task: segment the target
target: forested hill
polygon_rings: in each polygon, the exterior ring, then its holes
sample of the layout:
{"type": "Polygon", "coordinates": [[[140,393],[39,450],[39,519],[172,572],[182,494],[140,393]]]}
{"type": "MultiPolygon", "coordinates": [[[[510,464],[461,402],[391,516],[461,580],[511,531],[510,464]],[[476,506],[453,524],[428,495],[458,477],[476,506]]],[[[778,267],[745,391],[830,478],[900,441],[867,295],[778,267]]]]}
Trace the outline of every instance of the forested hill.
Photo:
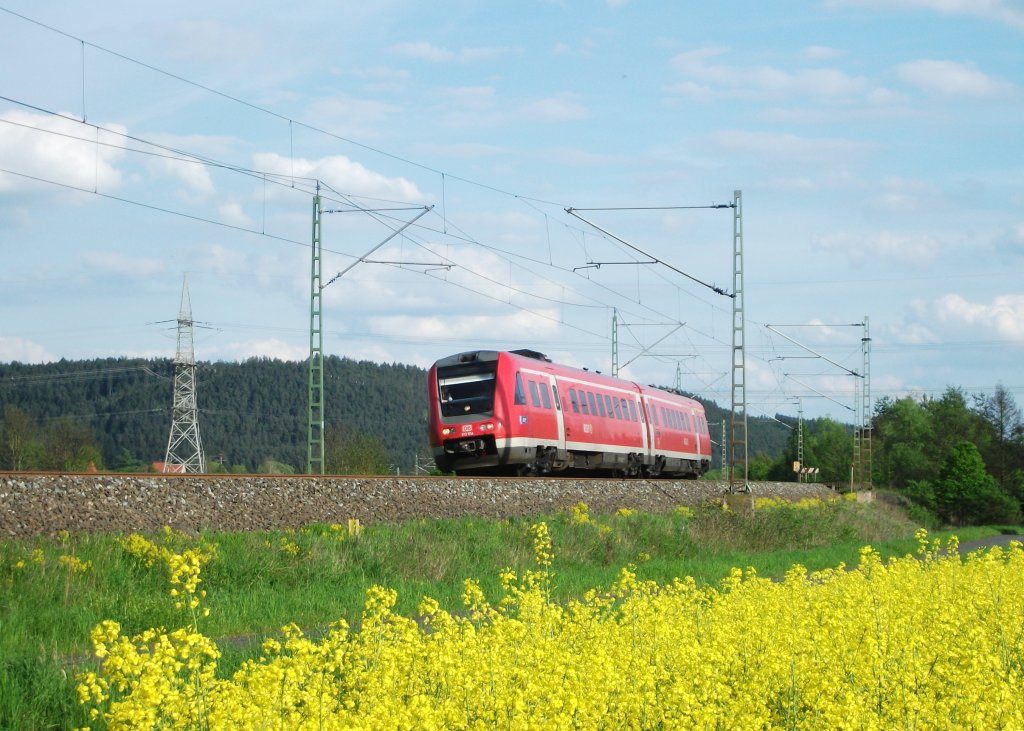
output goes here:
{"type": "MultiPolygon", "coordinates": [[[[26,431],[35,435],[41,447],[56,448],[54,441],[92,441],[98,448],[103,466],[110,469],[138,468],[164,459],[170,429],[174,366],[172,359],[117,359],[56,362],[42,365],[0,364],[0,418],[16,409],[26,431]]],[[[197,368],[197,396],[200,434],[208,462],[217,462],[229,469],[254,471],[272,461],[305,471],[307,455],[308,364],[258,358],[240,362],[199,362],[197,368]]],[[[404,474],[411,474],[417,465],[431,467],[426,437],[426,372],[421,368],[398,364],[381,364],[328,356],[324,362],[326,439],[369,439],[383,446],[392,465],[404,474]]],[[[777,421],[751,418],[748,427],[749,453],[777,457],[783,450],[790,431],[777,421]]],[[[705,402],[714,441],[721,440],[721,425],[729,411],[705,402]]],[[[720,458],[720,448],[715,448],[715,466],[720,458]]],[[[0,469],[15,467],[0,461],[0,469]]]]}
{"type": "MultiPolygon", "coordinates": [[[[0,405],[14,405],[32,417],[44,439],[50,424],[72,422],[89,428],[107,467],[116,469],[163,460],[170,431],[174,367],[172,359],[119,359],[56,362],[42,365],[0,364],[0,405]]],[[[257,358],[241,362],[198,362],[196,376],[200,434],[207,460],[219,462],[227,467],[255,471],[270,459],[304,472],[307,459],[308,364],[257,358]]],[[[426,374],[421,368],[397,364],[380,364],[328,356],[324,362],[325,435],[370,437],[382,444],[395,466],[405,473],[412,471],[418,449],[421,465],[426,457],[426,374]]]]}

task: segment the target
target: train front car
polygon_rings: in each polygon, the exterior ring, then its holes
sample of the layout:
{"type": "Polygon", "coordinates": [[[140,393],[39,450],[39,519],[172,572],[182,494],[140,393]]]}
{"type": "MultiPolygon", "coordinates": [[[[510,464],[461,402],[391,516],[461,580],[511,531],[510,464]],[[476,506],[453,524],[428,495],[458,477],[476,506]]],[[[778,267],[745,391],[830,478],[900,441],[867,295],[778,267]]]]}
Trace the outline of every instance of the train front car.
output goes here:
{"type": "Polygon", "coordinates": [[[564,468],[564,442],[561,412],[550,361],[542,354],[527,350],[509,352],[481,350],[457,354],[437,361],[428,373],[430,445],[438,470],[460,474],[509,474],[544,473],[564,468]]]}
{"type": "Polygon", "coordinates": [[[443,358],[433,365],[428,374],[429,440],[437,468],[443,472],[458,471],[469,468],[480,468],[497,465],[499,461],[494,432],[501,432],[495,419],[495,400],[499,352],[495,351],[473,351],[443,358]]]}

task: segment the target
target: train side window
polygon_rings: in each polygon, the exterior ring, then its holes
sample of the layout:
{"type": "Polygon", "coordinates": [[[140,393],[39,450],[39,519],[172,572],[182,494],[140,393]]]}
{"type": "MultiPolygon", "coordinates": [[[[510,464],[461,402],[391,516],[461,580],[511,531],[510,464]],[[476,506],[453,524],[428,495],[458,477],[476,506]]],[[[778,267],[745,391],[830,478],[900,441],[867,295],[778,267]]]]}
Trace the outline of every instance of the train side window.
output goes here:
{"type": "Polygon", "coordinates": [[[556,385],[552,382],[551,387],[553,395],[555,409],[561,411],[561,406],[558,390],[556,385]]]}
{"type": "Polygon", "coordinates": [[[595,400],[594,393],[588,391],[586,392],[590,407],[591,415],[596,416],[600,413],[599,412],[595,400]]]}
{"type": "Polygon", "coordinates": [[[616,399],[612,400],[612,404],[614,407],[617,418],[622,419],[623,417],[620,401],[617,397],[616,399]]]}
{"type": "Polygon", "coordinates": [[[574,388],[569,388],[569,394],[572,410],[575,413],[579,413],[579,404],[577,398],[577,394],[574,388]]]}
{"type": "Polygon", "coordinates": [[[634,401],[629,401],[625,403],[627,403],[631,418],[634,422],[638,421],[637,412],[634,401]]]}
{"type": "Polygon", "coordinates": [[[542,384],[540,388],[540,393],[542,402],[545,409],[551,409],[551,403],[549,394],[546,386],[542,384]]]}
{"type": "Polygon", "coordinates": [[[539,408],[540,406],[540,401],[536,382],[529,379],[528,383],[531,400],[534,407],[539,408]]]}
{"type": "Polygon", "coordinates": [[[526,398],[522,380],[521,372],[516,372],[514,401],[515,405],[526,405],[526,398]]]}
{"type": "Polygon", "coordinates": [[[648,410],[651,422],[656,426],[661,426],[658,420],[657,411],[657,406],[653,404],[648,401],[648,410]]]}
{"type": "Polygon", "coordinates": [[[668,411],[663,407],[659,407],[661,414],[661,423],[670,429],[671,424],[668,418],[668,411]]]}
{"type": "Polygon", "coordinates": [[[679,416],[679,412],[673,409],[669,411],[672,417],[673,427],[678,430],[682,430],[682,426],[681,421],[679,416]]]}
{"type": "Polygon", "coordinates": [[[589,415],[588,403],[587,401],[586,392],[580,389],[579,394],[581,410],[584,415],[589,415]]]}
{"type": "Polygon", "coordinates": [[[607,395],[604,395],[605,412],[609,418],[613,418],[612,401],[613,401],[611,397],[607,395]]]}
{"type": "Polygon", "coordinates": [[[601,417],[606,417],[611,415],[606,412],[605,405],[602,394],[598,393],[596,395],[596,400],[598,408],[598,411],[601,417]]]}
{"type": "Polygon", "coordinates": [[[691,422],[689,415],[684,412],[682,413],[683,418],[684,428],[688,431],[693,431],[692,427],[691,422]]]}

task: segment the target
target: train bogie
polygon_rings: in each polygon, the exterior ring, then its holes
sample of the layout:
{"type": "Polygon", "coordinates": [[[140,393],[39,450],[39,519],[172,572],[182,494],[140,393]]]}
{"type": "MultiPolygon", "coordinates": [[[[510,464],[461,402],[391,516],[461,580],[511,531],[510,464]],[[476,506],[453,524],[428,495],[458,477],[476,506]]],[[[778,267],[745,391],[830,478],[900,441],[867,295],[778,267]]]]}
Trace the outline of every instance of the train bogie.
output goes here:
{"type": "Polygon", "coordinates": [[[555,364],[535,351],[482,351],[457,354],[437,361],[428,372],[428,393],[430,442],[438,469],[459,474],[556,474],[572,472],[633,477],[697,477],[709,468],[711,446],[702,404],[680,395],[592,372],[555,364]]]}

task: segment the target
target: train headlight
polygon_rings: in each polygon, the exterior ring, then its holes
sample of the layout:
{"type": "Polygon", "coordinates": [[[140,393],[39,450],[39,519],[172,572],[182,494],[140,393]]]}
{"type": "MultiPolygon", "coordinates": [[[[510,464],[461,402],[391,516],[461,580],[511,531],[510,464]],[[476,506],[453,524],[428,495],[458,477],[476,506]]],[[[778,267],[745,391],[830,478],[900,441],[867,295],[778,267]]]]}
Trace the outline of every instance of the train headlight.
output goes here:
{"type": "Polygon", "coordinates": [[[446,436],[450,435],[453,431],[454,430],[448,427],[446,427],[442,429],[442,436],[446,436]]]}
{"type": "Polygon", "coordinates": [[[481,425],[481,429],[489,431],[493,431],[495,427],[493,423],[488,422],[481,425]]]}

